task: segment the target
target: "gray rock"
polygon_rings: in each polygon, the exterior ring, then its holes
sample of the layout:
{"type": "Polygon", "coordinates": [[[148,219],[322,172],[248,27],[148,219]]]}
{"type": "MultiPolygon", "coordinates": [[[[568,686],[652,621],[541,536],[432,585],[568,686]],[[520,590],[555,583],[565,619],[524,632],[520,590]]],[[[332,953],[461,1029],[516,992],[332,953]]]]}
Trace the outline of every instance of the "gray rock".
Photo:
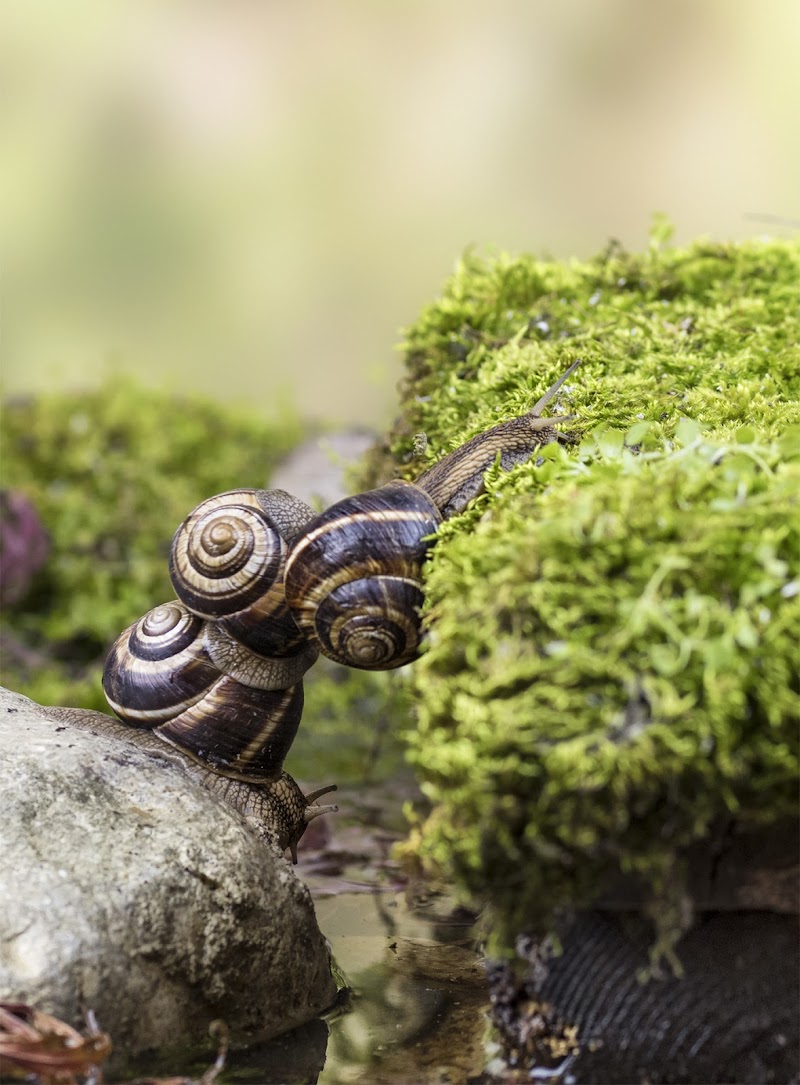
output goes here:
{"type": "Polygon", "coordinates": [[[100,713],[40,707],[28,699],[0,688],[0,759],[3,775],[3,810],[0,831],[0,997],[25,1001],[77,1025],[83,1022],[82,1007],[92,1008],[119,1050],[132,1054],[151,1048],[167,1048],[204,1038],[209,1021],[222,1017],[235,1035],[273,1036],[319,1014],[335,997],[328,947],[317,926],[311,897],[286,860],[265,846],[242,817],[207,790],[198,777],[169,750],[142,748],[127,739],[130,732],[100,713]]]}
{"type": "Polygon", "coordinates": [[[364,431],[351,430],[310,438],[292,451],[272,473],[269,486],[284,490],[322,510],[353,492],[347,481],[347,471],[375,442],[375,435],[364,431]]]}

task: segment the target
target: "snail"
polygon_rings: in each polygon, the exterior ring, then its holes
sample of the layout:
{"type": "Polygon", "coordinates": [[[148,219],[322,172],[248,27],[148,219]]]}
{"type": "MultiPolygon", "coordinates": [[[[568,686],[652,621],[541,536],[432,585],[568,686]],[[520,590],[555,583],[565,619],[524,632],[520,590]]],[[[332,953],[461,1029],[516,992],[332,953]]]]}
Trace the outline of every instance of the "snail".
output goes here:
{"type": "Polygon", "coordinates": [[[526,414],[498,424],[455,449],[412,483],[400,480],[342,500],[320,514],[282,490],[232,490],[198,504],[176,531],[170,552],[170,574],[177,599],[154,608],[120,635],[107,658],[102,685],[111,708],[125,724],[151,729],[158,738],[210,769],[227,800],[263,824],[263,832],[293,854],[310,819],[335,808],[315,801],[335,787],[327,787],[306,796],[282,767],[303,715],[303,675],[321,652],[339,663],[363,669],[393,669],[416,659],[421,649],[422,567],[441,521],[461,511],[483,490],[485,471],[498,459],[504,470],[527,460],[541,444],[573,439],[554,428],[573,416],[541,417],[541,412],[580,363],[576,360],[526,414]]]}
{"type": "Polygon", "coordinates": [[[419,612],[423,599],[421,569],[441,521],[463,510],[483,490],[485,473],[497,458],[505,471],[529,459],[537,447],[553,441],[573,441],[554,427],[573,416],[541,418],[541,412],[581,362],[577,361],[550,387],[528,413],[503,422],[479,434],[444,457],[412,483],[398,480],[339,502],[305,524],[289,550],[285,572],[285,596],[295,621],[319,651],[342,664],[364,669],[389,669],[405,665],[419,656],[422,634],[419,612]]]}
{"type": "Polygon", "coordinates": [[[303,711],[303,675],[319,654],[292,621],[283,594],[283,572],[288,543],[313,514],[308,505],[281,491],[234,490],[203,501],[178,528],[171,547],[170,572],[177,599],[155,607],[119,635],[106,660],[102,683],[109,706],[125,724],[152,729],[154,735],[212,771],[216,788],[296,860],[296,846],[310,820],[337,807],[318,805],[316,799],[336,788],[327,786],[306,797],[282,765],[298,728],[303,711]]]}

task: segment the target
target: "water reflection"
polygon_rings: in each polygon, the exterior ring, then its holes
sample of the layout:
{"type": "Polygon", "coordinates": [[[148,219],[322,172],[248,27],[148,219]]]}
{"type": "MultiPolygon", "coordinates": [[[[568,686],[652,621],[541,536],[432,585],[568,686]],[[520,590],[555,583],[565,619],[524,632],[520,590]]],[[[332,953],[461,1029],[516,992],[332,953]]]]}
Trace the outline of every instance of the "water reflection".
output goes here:
{"type": "Polygon", "coordinates": [[[353,991],[348,1011],[332,1020],[326,1065],[319,1078],[320,1085],[368,1081],[378,1083],[440,1082],[444,1073],[448,1082],[464,1081],[481,1073],[488,1061],[485,1047],[487,996],[481,963],[474,949],[470,918],[439,902],[435,907],[409,909],[400,894],[348,894],[316,901],[319,922],[353,991]]]}
{"type": "MultiPolygon", "coordinates": [[[[401,892],[367,892],[363,891],[320,897],[315,902],[319,925],[330,942],[345,988],[325,1020],[315,1020],[267,1042],[232,1046],[218,1085],[356,1085],[426,1085],[445,1081],[453,1085],[481,1079],[487,1063],[488,997],[481,959],[476,951],[471,918],[439,897],[409,908],[401,892]]],[[[110,1080],[115,1081],[169,1076],[179,1067],[186,1076],[199,1082],[213,1060],[213,1050],[206,1042],[190,1050],[164,1051],[138,1058],[132,1066],[119,1059],[112,1067],[110,1080]]]]}
{"type": "Polygon", "coordinates": [[[220,1085],[282,1085],[289,1082],[312,1085],[320,1080],[319,1076],[326,1059],[326,1052],[329,1036],[329,1027],[325,1021],[317,1019],[266,1043],[249,1046],[246,1050],[238,1050],[230,1060],[230,1066],[219,1079],[220,1085]]]}

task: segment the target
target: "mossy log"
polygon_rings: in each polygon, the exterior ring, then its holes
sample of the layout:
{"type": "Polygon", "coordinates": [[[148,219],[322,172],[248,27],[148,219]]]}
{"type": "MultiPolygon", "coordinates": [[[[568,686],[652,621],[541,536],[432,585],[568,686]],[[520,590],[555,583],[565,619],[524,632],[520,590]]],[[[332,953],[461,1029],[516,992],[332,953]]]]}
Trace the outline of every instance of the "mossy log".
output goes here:
{"type": "MultiPolygon", "coordinates": [[[[385,450],[412,476],[421,469],[413,454],[415,431],[426,433],[426,457],[432,460],[499,419],[522,412],[576,356],[584,363],[562,390],[553,412],[572,414],[576,446],[549,445],[536,459],[508,474],[490,471],[484,496],[442,528],[425,579],[430,648],[415,671],[419,726],[410,738],[411,755],[433,809],[408,846],[413,856],[453,880],[471,901],[491,906],[494,951],[508,950],[521,930],[545,931],[562,911],[587,906],[628,877],[645,886],[665,953],[683,928],[680,903],[687,898],[687,856],[705,848],[714,865],[714,834],[733,824],[741,833],[797,815],[800,609],[800,246],[797,242],[697,243],[683,250],[653,245],[642,255],[612,247],[589,263],[556,263],[526,257],[466,258],[408,334],[403,413],[385,450]]],[[[730,884],[731,903],[746,893],[730,884]]],[[[377,456],[372,476],[386,469],[377,456]]]]}
{"type": "Polygon", "coordinates": [[[800,593],[800,242],[696,243],[683,250],[662,248],[656,239],[645,254],[629,254],[614,245],[591,262],[565,264],[524,257],[466,258],[408,334],[403,410],[390,441],[371,463],[373,479],[395,459],[412,475],[420,470],[414,447],[434,459],[489,425],[525,410],[576,356],[584,359],[552,411],[573,416],[574,447],[552,445],[512,473],[490,472],[483,497],[441,529],[425,581],[430,648],[415,671],[418,725],[410,737],[411,757],[432,807],[406,847],[409,858],[455,883],[467,900],[486,909],[491,954],[519,956],[516,968],[499,963],[491,973],[493,1015],[508,1061],[535,1074],[589,1081],[784,1081],[796,1074],[798,984],[797,894],[800,593]]]}

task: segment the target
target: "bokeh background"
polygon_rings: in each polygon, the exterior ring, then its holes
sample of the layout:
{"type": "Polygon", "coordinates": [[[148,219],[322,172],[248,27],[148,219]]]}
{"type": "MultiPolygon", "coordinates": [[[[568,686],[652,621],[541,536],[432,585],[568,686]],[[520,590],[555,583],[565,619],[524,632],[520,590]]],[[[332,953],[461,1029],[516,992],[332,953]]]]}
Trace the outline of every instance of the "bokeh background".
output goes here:
{"type": "Polygon", "coordinates": [[[10,1],[2,5],[2,237],[5,271],[2,390],[7,394],[94,385],[109,373],[130,373],[153,386],[197,391],[269,413],[288,400],[308,419],[381,426],[391,417],[399,372],[398,331],[430,299],[466,246],[586,257],[615,237],[631,248],[644,245],[654,210],[674,220],[678,242],[700,234],[729,238],[794,232],[800,213],[800,4],[795,0],[442,0],[436,2],[212,0],[10,1]]]}

